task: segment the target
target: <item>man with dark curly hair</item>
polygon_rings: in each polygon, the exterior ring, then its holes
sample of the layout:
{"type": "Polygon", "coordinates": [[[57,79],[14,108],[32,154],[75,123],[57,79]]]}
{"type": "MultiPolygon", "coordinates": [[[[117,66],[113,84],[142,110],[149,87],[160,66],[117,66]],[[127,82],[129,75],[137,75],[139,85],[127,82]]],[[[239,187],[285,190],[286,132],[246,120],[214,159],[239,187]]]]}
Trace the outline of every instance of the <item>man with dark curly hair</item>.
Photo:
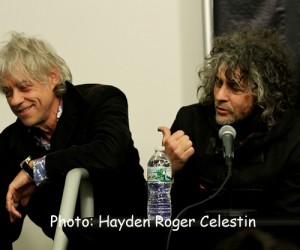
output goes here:
{"type": "Polygon", "coordinates": [[[294,110],[294,104],[296,100],[296,84],[294,78],[294,69],[292,53],[282,40],[280,35],[274,28],[268,27],[252,28],[248,27],[239,29],[231,33],[215,37],[210,55],[206,59],[205,64],[199,72],[201,83],[198,88],[199,103],[183,107],[179,111],[171,128],[160,126],[158,130],[163,133],[162,143],[165,147],[165,151],[171,160],[174,179],[174,183],[171,194],[174,218],[180,212],[203,214],[216,210],[230,214],[251,212],[263,216],[293,216],[300,215],[300,122],[294,110]],[[224,158],[223,145],[219,135],[219,129],[225,125],[230,125],[236,132],[236,136],[233,142],[232,167],[227,169],[224,158]]]}

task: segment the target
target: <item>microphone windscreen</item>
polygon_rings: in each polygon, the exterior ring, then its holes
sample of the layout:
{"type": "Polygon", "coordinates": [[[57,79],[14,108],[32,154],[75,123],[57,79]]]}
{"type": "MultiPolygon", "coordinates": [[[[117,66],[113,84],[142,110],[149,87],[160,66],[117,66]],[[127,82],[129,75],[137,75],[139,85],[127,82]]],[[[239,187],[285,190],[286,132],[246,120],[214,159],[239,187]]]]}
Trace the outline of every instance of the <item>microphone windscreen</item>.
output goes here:
{"type": "Polygon", "coordinates": [[[231,134],[233,136],[233,140],[236,136],[236,131],[232,126],[228,125],[225,125],[221,127],[219,131],[219,136],[221,140],[222,138],[225,134],[231,134]]]}

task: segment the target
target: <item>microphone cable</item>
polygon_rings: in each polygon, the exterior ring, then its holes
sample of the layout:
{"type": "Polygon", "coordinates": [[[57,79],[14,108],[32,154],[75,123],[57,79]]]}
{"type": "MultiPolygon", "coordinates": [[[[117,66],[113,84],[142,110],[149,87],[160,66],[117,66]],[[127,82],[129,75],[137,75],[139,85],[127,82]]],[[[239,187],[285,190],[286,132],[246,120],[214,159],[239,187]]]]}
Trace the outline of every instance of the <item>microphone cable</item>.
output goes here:
{"type": "MultiPolygon", "coordinates": [[[[232,165],[232,159],[231,157],[227,157],[225,158],[228,171],[228,172],[226,177],[221,185],[217,190],[216,192],[211,195],[207,198],[201,201],[188,206],[181,210],[175,218],[175,219],[179,219],[182,214],[188,210],[194,207],[201,205],[206,202],[212,199],[219,194],[219,193],[223,188],[231,177],[232,165]]],[[[173,226],[173,222],[172,224],[168,234],[166,246],[166,250],[169,250],[170,243],[173,226]]]]}

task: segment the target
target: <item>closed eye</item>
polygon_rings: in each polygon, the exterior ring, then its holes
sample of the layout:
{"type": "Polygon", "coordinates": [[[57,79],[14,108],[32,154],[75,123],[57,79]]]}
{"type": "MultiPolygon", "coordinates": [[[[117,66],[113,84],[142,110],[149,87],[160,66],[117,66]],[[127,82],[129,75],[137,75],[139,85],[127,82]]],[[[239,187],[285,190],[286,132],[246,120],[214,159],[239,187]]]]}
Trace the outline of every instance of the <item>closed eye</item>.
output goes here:
{"type": "Polygon", "coordinates": [[[1,90],[3,94],[7,97],[11,97],[12,95],[12,89],[7,87],[2,87],[1,90]]]}

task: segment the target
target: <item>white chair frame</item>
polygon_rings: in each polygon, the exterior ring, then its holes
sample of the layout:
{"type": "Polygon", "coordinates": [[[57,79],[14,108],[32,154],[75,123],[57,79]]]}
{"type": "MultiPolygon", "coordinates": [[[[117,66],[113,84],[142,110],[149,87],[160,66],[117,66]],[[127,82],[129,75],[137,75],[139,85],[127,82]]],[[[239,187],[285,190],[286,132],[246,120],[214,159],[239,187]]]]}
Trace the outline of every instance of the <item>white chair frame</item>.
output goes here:
{"type": "MultiPolygon", "coordinates": [[[[88,171],[84,168],[74,168],[67,173],[59,214],[59,218],[63,220],[74,219],[74,215],[76,203],[79,195],[80,201],[80,214],[81,218],[86,217],[94,217],[94,202],[93,189],[91,184],[89,180],[89,175],[88,171]]],[[[62,226],[58,223],[56,228],[53,247],[53,250],[66,250],[68,246],[68,239],[63,230],[62,226]]]]}

